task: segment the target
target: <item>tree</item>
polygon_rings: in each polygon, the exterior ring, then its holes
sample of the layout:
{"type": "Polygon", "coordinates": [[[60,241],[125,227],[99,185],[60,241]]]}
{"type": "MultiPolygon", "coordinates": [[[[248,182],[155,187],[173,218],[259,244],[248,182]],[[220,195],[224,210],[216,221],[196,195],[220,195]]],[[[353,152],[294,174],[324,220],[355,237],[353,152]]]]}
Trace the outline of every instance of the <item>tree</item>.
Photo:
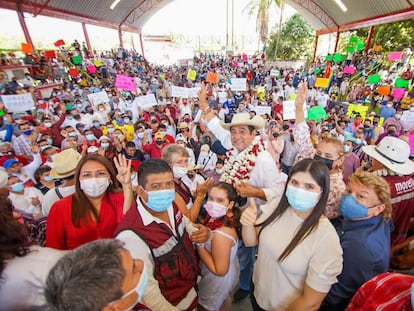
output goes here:
{"type": "Polygon", "coordinates": [[[297,12],[296,14],[292,15],[290,19],[286,21],[283,25],[280,33],[276,32],[272,33],[266,50],[266,54],[269,59],[291,60],[306,59],[311,59],[313,50],[312,50],[314,39],[314,30],[307,21],[302,18],[297,12]],[[274,58],[274,54],[279,34],[281,39],[279,43],[278,54],[274,58]]]}

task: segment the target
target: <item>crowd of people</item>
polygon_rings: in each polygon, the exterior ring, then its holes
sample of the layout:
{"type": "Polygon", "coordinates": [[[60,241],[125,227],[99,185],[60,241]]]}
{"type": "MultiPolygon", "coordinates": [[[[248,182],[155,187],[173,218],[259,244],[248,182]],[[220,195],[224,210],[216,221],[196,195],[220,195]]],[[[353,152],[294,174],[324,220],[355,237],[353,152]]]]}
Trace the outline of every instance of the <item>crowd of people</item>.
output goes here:
{"type": "Polygon", "coordinates": [[[381,302],[402,310],[411,310],[410,291],[414,278],[408,274],[414,263],[409,255],[414,209],[414,127],[413,70],[410,64],[410,47],[405,47],[400,61],[386,62],[386,55],[375,51],[359,52],[340,62],[319,60],[312,65],[296,69],[270,66],[262,56],[199,54],[187,66],[159,66],[150,64],[139,54],[121,49],[98,54],[78,49],[60,49],[52,59],[42,54],[27,55],[20,60],[2,57],[3,66],[22,62],[33,67],[22,80],[11,77],[0,85],[2,96],[33,93],[36,109],[10,113],[6,104],[0,103],[0,310],[44,309],[59,310],[230,310],[231,305],[250,296],[253,310],[360,310],[370,294],[370,309],[381,302]],[[381,86],[393,85],[398,78],[408,82],[403,97],[382,94],[381,86]],[[39,98],[35,86],[53,82],[62,82],[48,97],[39,98]],[[118,75],[133,77],[135,92],[115,87],[118,75]],[[173,87],[198,88],[197,96],[173,97],[173,87]],[[374,294],[383,288],[383,279],[405,284],[380,295],[374,294]],[[154,94],[156,104],[142,107],[138,98],[154,94]],[[233,90],[232,78],[246,79],[245,90],[233,90]],[[362,115],[348,110],[349,104],[367,107],[362,115]],[[305,113],[321,107],[322,117],[310,118],[305,113]],[[318,88],[318,78],[330,77],[328,88],[318,88]],[[288,101],[294,105],[294,117],[285,118],[288,101]],[[368,75],[380,74],[380,83],[368,83],[368,75]],[[107,94],[99,103],[93,100],[95,92],[107,94]],[[345,73],[344,68],[351,65],[357,70],[354,74],[345,73]],[[75,55],[83,60],[79,64],[70,63],[75,55]],[[195,77],[190,77],[189,70],[197,72],[195,77]]]}

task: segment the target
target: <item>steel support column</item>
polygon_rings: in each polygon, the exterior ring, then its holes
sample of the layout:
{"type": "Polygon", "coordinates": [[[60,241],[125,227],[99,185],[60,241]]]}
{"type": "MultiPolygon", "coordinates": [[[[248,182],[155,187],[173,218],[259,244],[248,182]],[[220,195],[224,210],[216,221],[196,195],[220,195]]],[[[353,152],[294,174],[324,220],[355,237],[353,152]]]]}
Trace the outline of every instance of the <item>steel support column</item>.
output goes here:
{"type": "Polygon", "coordinates": [[[319,37],[317,34],[315,37],[315,43],[314,47],[313,60],[312,62],[315,62],[316,54],[318,45],[319,37]]]}
{"type": "Polygon", "coordinates": [[[139,36],[141,49],[141,54],[143,58],[145,58],[144,51],[143,41],[142,36],[142,32],[139,32],[139,36]]]}
{"type": "Polygon", "coordinates": [[[336,38],[334,50],[334,53],[338,52],[337,51],[339,40],[340,34],[339,29],[336,33],[336,38]]]}
{"type": "Polygon", "coordinates": [[[25,21],[24,14],[21,8],[21,6],[20,2],[17,2],[16,5],[16,10],[20,24],[22,28],[27,44],[28,43],[32,46],[33,50],[33,52],[35,48],[25,21]]]}
{"type": "Polygon", "coordinates": [[[83,31],[86,44],[87,47],[90,53],[94,52],[92,50],[92,48],[90,42],[90,41],[87,30],[86,25],[85,23],[82,23],[82,27],[83,31]]]}
{"type": "Polygon", "coordinates": [[[123,44],[122,31],[120,26],[118,29],[118,34],[119,38],[120,48],[123,48],[124,46],[123,44]]]}
{"type": "Polygon", "coordinates": [[[365,51],[366,53],[369,49],[371,45],[371,41],[373,36],[374,30],[374,26],[370,26],[369,31],[367,42],[365,46],[365,51]]]}

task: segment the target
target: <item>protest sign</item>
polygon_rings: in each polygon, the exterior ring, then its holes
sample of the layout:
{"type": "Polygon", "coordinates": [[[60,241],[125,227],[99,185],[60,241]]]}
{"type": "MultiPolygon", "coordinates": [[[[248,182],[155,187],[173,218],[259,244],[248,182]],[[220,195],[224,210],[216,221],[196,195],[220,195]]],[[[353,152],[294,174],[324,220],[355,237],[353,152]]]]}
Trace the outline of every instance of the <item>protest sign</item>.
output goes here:
{"type": "Polygon", "coordinates": [[[408,110],[404,111],[401,117],[401,120],[404,125],[404,130],[407,131],[414,126],[414,112],[412,112],[408,110]]]}
{"type": "Polygon", "coordinates": [[[98,59],[94,60],[94,62],[95,66],[99,67],[102,66],[102,61],[99,59],[98,59]]]}
{"type": "Polygon", "coordinates": [[[33,49],[32,45],[28,43],[23,43],[22,41],[21,46],[21,48],[22,52],[27,53],[33,53],[33,49]]]}
{"type": "Polygon", "coordinates": [[[172,86],[171,87],[171,96],[174,97],[188,98],[188,92],[189,88],[184,87],[172,86]]]}
{"type": "Polygon", "coordinates": [[[355,71],[355,67],[353,66],[345,66],[344,69],[344,74],[350,74],[352,75],[355,71]]]}
{"type": "Polygon", "coordinates": [[[188,70],[187,79],[194,81],[196,80],[196,78],[197,72],[194,70],[190,69],[188,70]]]}
{"type": "Polygon", "coordinates": [[[271,107],[269,106],[262,106],[258,105],[253,108],[253,109],[256,113],[258,115],[262,115],[266,114],[270,115],[271,113],[271,107]]]}
{"type": "Polygon", "coordinates": [[[103,102],[108,103],[109,103],[109,98],[105,90],[100,92],[88,94],[88,98],[92,105],[97,105],[103,102]]]}
{"type": "Polygon", "coordinates": [[[368,84],[378,84],[381,80],[381,76],[379,75],[369,75],[368,78],[368,84]]]}
{"type": "MultiPolygon", "coordinates": [[[[296,115],[295,100],[288,100],[283,102],[283,120],[291,120],[296,119],[296,115]]],[[[304,101],[303,106],[304,116],[306,119],[308,111],[307,110],[306,104],[304,101]]]]}
{"type": "Polygon", "coordinates": [[[404,88],[393,88],[392,94],[395,99],[401,99],[403,98],[406,91],[406,89],[404,88]]]}
{"type": "Polygon", "coordinates": [[[389,85],[383,85],[385,86],[380,86],[377,88],[377,92],[381,95],[389,95],[391,91],[389,85]]]}
{"type": "Polygon", "coordinates": [[[47,59],[51,59],[56,58],[56,54],[54,50],[48,50],[44,52],[44,54],[47,59]]]}
{"type": "Polygon", "coordinates": [[[196,87],[192,88],[188,88],[188,98],[197,97],[198,97],[198,93],[200,89],[200,87],[196,87]]]}
{"type": "Polygon", "coordinates": [[[34,109],[34,102],[31,94],[29,93],[25,93],[27,94],[13,95],[2,95],[1,98],[6,108],[9,113],[22,112],[23,112],[34,109]]]}
{"type": "Polygon", "coordinates": [[[330,79],[328,78],[317,78],[315,82],[315,87],[322,88],[328,88],[329,83],[330,79]]]}
{"type": "Polygon", "coordinates": [[[135,101],[137,105],[143,109],[146,109],[156,105],[158,105],[158,103],[156,99],[154,94],[150,94],[143,96],[139,96],[135,98],[135,101]]]}
{"type": "Polygon", "coordinates": [[[359,115],[363,118],[365,118],[369,107],[368,106],[364,106],[353,104],[349,104],[348,107],[347,111],[347,115],[354,117],[357,115],[359,115]]]}
{"type": "Polygon", "coordinates": [[[231,84],[230,86],[231,90],[236,91],[245,91],[246,89],[246,78],[231,78],[231,84]]]}
{"type": "Polygon", "coordinates": [[[76,64],[81,64],[82,62],[82,57],[80,55],[76,55],[72,57],[72,60],[73,64],[78,65],[76,64]]]}
{"type": "Polygon", "coordinates": [[[395,81],[395,86],[398,88],[408,88],[409,84],[409,80],[405,80],[401,78],[397,78],[395,81]]]}
{"type": "Polygon", "coordinates": [[[213,72],[209,72],[207,73],[206,82],[216,84],[218,81],[218,74],[213,72]]]}
{"type": "Polygon", "coordinates": [[[58,47],[64,45],[65,45],[65,43],[63,39],[60,39],[54,42],[54,46],[58,47]]]}
{"type": "Polygon", "coordinates": [[[270,72],[270,76],[277,77],[279,76],[279,70],[275,69],[272,69],[270,72]]]}
{"type": "Polygon", "coordinates": [[[115,87],[122,90],[126,90],[128,91],[135,92],[136,90],[135,82],[135,78],[117,74],[116,76],[115,87]]]}
{"type": "Polygon", "coordinates": [[[94,65],[90,65],[86,67],[88,72],[91,74],[97,73],[96,72],[96,67],[94,65]]]}
{"type": "Polygon", "coordinates": [[[78,69],[74,68],[70,68],[69,71],[69,75],[76,78],[77,77],[79,76],[79,72],[78,69]]]}
{"type": "Polygon", "coordinates": [[[306,121],[313,120],[317,121],[315,122],[320,122],[323,118],[323,120],[327,120],[329,118],[326,112],[322,106],[314,106],[308,110],[308,114],[306,118],[306,121]]]}
{"type": "Polygon", "coordinates": [[[391,61],[397,61],[401,60],[402,52],[400,51],[396,51],[394,52],[389,52],[388,56],[388,60],[391,61]]]}

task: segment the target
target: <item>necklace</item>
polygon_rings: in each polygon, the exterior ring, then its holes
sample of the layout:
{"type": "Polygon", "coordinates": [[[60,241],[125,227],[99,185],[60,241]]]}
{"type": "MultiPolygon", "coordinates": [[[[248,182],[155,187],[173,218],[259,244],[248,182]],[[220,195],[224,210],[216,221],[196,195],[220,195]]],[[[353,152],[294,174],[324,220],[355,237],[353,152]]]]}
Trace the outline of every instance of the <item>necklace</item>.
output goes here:
{"type": "Polygon", "coordinates": [[[251,170],[255,167],[255,161],[257,157],[261,152],[265,150],[264,146],[264,142],[259,138],[255,138],[255,140],[244,150],[236,157],[234,154],[234,148],[231,148],[227,153],[226,158],[226,162],[223,168],[223,172],[221,176],[220,181],[226,182],[233,185],[237,185],[241,182],[247,182],[249,179],[251,170]]]}

